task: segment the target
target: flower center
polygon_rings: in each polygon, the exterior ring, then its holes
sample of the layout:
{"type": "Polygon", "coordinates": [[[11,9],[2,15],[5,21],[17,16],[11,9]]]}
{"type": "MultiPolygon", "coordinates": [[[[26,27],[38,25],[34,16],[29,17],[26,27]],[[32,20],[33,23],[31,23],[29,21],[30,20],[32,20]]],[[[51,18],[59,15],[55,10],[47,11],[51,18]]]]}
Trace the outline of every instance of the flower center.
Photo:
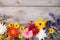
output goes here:
{"type": "Polygon", "coordinates": [[[23,28],[20,29],[23,30],[23,28]]]}
{"type": "Polygon", "coordinates": [[[16,26],[17,26],[17,25],[16,24],[16,26]]]}
{"type": "Polygon", "coordinates": [[[30,34],[28,32],[25,34],[30,34]]]}
{"type": "Polygon", "coordinates": [[[32,30],[35,31],[35,29],[32,30]]]}
{"type": "Polygon", "coordinates": [[[12,34],[14,34],[16,32],[12,30],[12,34]]]}
{"type": "Polygon", "coordinates": [[[38,24],[41,25],[41,23],[38,24]]]}

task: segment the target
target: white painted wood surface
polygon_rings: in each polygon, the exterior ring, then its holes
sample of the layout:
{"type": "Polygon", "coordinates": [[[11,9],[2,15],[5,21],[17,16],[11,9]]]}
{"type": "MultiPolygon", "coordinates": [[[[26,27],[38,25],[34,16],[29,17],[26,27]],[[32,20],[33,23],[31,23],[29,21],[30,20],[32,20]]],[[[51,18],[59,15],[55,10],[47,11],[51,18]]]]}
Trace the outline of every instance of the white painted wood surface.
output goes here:
{"type": "Polygon", "coordinates": [[[60,6],[60,0],[0,0],[0,6],[60,6]]]}
{"type": "MultiPolygon", "coordinates": [[[[47,19],[52,20],[51,16],[49,16],[49,13],[59,14],[60,12],[60,8],[58,7],[0,7],[0,13],[13,16],[15,18],[19,19],[21,24],[22,22],[24,24],[32,20],[34,21],[39,18],[43,18],[47,19]]],[[[15,20],[17,19],[13,19],[13,21],[15,20]]]]}

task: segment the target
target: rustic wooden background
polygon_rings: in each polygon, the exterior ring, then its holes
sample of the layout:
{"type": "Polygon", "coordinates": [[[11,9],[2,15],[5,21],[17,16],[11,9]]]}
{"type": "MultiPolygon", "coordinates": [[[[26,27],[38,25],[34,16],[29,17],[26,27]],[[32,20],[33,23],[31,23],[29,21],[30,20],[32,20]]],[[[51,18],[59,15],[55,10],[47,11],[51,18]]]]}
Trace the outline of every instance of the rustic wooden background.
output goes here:
{"type": "MultiPolygon", "coordinates": [[[[49,16],[49,13],[57,14],[58,15],[59,14],[60,16],[60,7],[0,7],[0,13],[13,16],[13,18],[17,18],[19,21],[20,19],[20,23],[27,23],[29,21],[33,20],[34,21],[39,18],[42,18],[48,20],[46,19],[51,20],[53,19],[51,18],[53,17],[49,16]]],[[[17,20],[15,19],[12,21],[17,20]]]]}
{"type": "Polygon", "coordinates": [[[21,23],[22,24],[26,24],[28,22],[32,20],[34,21],[39,18],[42,18],[48,20],[46,19],[51,20],[53,20],[51,16],[49,16],[49,13],[54,13],[52,14],[60,15],[60,0],[0,0],[0,13],[3,14],[14,16],[12,18],[8,19],[7,23],[8,22],[16,22],[16,21],[21,23]]]}
{"type": "Polygon", "coordinates": [[[15,18],[17,17],[20,21],[21,23],[25,23],[31,20],[33,20],[33,21],[37,19],[38,18],[45,18],[51,20],[52,20],[50,16],[49,17],[49,13],[59,14],[60,12],[60,6],[59,8],[60,4],[60,0],[0,0],[0,13],[4,14],[11,15],[15,18]]]}
{"type": "Polygon", "coordinates": [[[60,0],[0,0],[0,6],[26,6],[24,7],[29,6],[60,6],[60,0]]]}

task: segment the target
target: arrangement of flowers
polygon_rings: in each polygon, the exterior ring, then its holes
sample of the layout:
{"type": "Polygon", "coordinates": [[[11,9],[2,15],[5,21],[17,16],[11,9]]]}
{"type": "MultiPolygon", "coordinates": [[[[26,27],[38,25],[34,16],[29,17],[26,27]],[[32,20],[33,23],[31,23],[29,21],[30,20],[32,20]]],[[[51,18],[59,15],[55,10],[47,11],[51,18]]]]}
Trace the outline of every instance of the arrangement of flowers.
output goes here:
{"type": "Polygon", "coordinates": [[[1,14],[0,14],[0,40],[5,40],[6,39],[6,40],[60,40],[60,16],[59,15],[54,15],[55,14],[49,13],[49,15],[54,19],[54,21],[51,20],[45,20],[45,19],[38,19],[36,21],[31,21],[26,24],[23,25],[17,22],[16,23],[7,23],[5,21],[7,21],[8,18],[9,18],[7,15],[1,16],[1,14]],[[6,20],[4,21],[4,20],[6,20]],[[37,39],[36,39],[37,38],[37,39]]]}

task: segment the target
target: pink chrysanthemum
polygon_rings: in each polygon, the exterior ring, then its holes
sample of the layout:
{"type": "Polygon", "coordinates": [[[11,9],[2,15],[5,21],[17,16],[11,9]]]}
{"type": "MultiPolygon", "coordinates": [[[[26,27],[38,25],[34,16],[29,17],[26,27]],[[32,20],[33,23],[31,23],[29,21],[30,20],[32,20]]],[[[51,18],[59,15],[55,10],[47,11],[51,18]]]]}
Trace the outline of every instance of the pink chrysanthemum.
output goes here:
{"type": "Polygon", "coordinates": [[[28,28],[26,28],[22,33],[25,38],[31,38],[33,36],[33,32],[31,30],[30,32],[28,28]]]}

